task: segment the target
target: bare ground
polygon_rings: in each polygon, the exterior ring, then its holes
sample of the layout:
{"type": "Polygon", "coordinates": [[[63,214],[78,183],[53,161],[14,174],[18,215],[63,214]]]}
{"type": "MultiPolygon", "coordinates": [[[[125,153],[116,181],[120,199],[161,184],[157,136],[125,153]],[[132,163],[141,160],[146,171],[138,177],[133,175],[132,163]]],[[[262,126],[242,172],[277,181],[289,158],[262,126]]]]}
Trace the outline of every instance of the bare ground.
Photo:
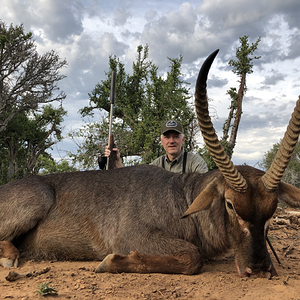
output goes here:
{"type": "Polygon", "coordinates": [[[171,299],[175,298],[184,299],[268,299],[277,300],[300,299],[300,211],[281,210],[276,211],[269,233],[269,237],[281,263],[279,264],[272,253],[270,253],[279,276],[270,279],[268,275],[263,278],[258,277],[240,278],[236,271],[233,256],[229,255],[205,263],[202,273],[193,276],[179,275],[149,274],[96,274],[94,270],[100,262],[49,262],[21,261],[19,268],[6,269],[0,266],[0,299],[43,299],[44,297],[38,294],[39,284],[46,283],[57,291],[57,296],[49,295],[45,298],[52,299],[171,299]],[[7,281],[6,278],[10,271],[28,276],[12,281],[7,281]]]}

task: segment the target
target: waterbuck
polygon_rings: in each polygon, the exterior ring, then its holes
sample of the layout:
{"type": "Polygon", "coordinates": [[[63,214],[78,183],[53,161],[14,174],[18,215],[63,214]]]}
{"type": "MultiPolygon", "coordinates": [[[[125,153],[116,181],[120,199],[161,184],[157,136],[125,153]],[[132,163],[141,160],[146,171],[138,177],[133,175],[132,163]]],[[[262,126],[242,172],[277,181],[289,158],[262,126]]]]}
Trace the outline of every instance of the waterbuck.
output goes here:
{"type": "Polygon", "coordinates": [[[106,171],[92,171],[64,173],[41,176],[34,176],[12,182],[0,187],[0,241],[6,241],[11,243],[2,243],[2,248],[9,247],[14,250],[2,249],[2,264],[11,267],[18,258],[12,242],[24,257],[39,259],[94,260],[102,261],[95,272],[131,272],[148,273],[152,272],[194,274],[200,271],[204,260],[224,253],[230,249],[235,251],[236,264],[239,276],[249,276],[258,272],[270,272],[272,276],[277,274],[267,250],[266,241],[269,222],[280,200],[292,206],[300,206],[300,190],[282,181],[282,177],[298,138],[300,127],[300,100],[297,101],[296,107],[280,147],[271,167],[266,173],[249,166],[234,166],[222,147],[215,133],[208,111],[206,84],[208,72],[217,52],[207,58],[200,71],[196,84],[195,101],[198,121],[206,144],[219,169],[203,174],[175,174],[154,166],[142,165],[106,171]]]}

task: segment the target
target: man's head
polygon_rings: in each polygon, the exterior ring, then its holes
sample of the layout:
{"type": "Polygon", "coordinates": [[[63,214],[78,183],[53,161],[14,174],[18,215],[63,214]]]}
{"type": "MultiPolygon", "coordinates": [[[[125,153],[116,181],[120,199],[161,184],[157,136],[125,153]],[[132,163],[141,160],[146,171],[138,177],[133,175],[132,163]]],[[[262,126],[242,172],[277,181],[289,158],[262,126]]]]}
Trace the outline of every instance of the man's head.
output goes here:
{"type": "Polygon", "coordinates": [[[163,123],[161,127],[161,143],[164,148],[169,159],[170,160],[172,161],[178,157],[181,152],[182,146],[184,143],[185,137],[184,137],[182,124],[178,121],[172,120],[168,120],[163,123]]]}

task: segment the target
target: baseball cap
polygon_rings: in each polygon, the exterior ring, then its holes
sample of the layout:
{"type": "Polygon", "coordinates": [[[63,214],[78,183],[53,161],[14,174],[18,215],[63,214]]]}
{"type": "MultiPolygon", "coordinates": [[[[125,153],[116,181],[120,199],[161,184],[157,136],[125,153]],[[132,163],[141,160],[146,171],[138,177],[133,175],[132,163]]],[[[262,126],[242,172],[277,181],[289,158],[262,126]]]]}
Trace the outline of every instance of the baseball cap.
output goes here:
{"type": "Polygon", "coordinates": [[[170,131],[172,130],[182,134],[184,133],[182,125],[179,121],[173,120],[168,120],[163,123],[161,127],[161,134],[163,134],[168,131],[170,131]]]}

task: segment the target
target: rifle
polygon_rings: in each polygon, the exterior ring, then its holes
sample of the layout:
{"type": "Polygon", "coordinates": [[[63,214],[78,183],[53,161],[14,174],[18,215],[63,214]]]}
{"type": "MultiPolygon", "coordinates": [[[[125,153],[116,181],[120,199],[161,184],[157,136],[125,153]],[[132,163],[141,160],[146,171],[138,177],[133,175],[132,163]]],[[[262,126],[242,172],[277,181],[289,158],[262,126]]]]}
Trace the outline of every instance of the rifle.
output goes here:
{"type": "Polygon", "coordinates": [[[114,167],[114,165],[116,158],[116,153],[111,150],[115,147],[114,140],[112,133],[112,124],[113,110],[113,106],[115,101],[116,83],[116,72],[114,71],[112,71],[111,85],[110,98],[110,114],[109,131],[108,142],[109,140],[108,146],[110,151],[111,151],[110,155],[107,159],[106,170],[115,168],[114,167]]]}
{"type": "Polygon", "coordinates": [[[111,152],[109,157],[102,156],[98,157],[98,161],[99,167],[102,170],[114,169],[114,165],[116,158],[116,153],[112,150],[115,146],[113,135],[112,132],[111,134],[112,128],[113,107],[115,100],[116,80],[116,72],[112,71],[111,83],[110,100],[110,115],[109,130],[108,143],[108,147],[111,152]]]}

